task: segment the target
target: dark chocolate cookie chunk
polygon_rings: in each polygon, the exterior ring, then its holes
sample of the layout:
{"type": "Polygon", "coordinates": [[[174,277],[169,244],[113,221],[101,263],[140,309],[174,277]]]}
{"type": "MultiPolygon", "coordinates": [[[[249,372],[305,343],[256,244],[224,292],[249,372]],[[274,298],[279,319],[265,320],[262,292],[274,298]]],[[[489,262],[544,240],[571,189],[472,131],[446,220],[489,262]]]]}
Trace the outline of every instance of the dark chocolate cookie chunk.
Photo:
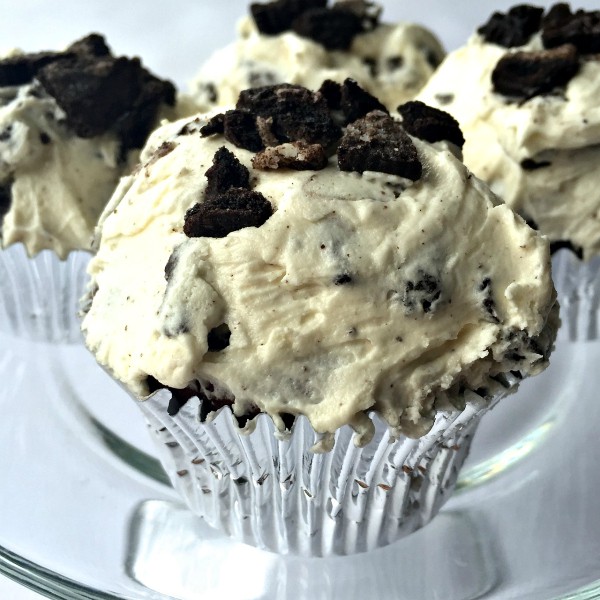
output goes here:
{"type": "Polygon", "coordinates": [[[1,238],[1,233],[2,221],[3,217],[7,214],[10,209],[11,204],[12,200],[12,196],[11,192],[12,182],[8,182],[0,185],[0,240],[1,238]]]}
{"type": "Polygon", "coordinates": [[[205,173],[208,181],[205,193],[205,199],[209,200],[214,199],[231,188],[240,188],[249,189],[250,174],[247,168],[243,166],[233,153],[223,146],[217,150],[213,158],[213,164],[205,173]]]}
{"type": "Polygon", "coordinates": [[[329,50],[348,50],[355,36],[364,31],[362,18],[351,10],[336,6],[332,8],[315,8],[306,11],[293,20],[292,28],[295,33],[302,37],[308,38],[322,45],[329,50]]]}
{"type": "Polygon", "coordinates": [[[97,33],[93,33],[75,42],[68,47],[66,52],[97,57],[106,56],[110,55],[110,50],[103,36],[97,33]]]}
{"type": "Polygon", "coordinates": [[[562,3],[553,6],[543,20],[542,27],[542,40],[546,48],[554,48],[566,44],[573,44],[581,54],[592,54],[600,52],[600,11],[589,11],[579,10],[572,14],[568,4],[562,3]]]}
{"type": "Polygon", "coordinates": [[[410,179],[414,181],[420,179],[422,172],[422,166],[415,147],[401,125],[383,112],[375,111],[348,126],[338,148],[338,163],[341,171],[355,171],[361,173],[368,170],[389,173],[410,179]]]}
{"type": "MultiPolygon", "coordinates": [[[[207,123],[203,126],[199,130],[202,137],[218,134],[224,134],[225,126],[225,113],[219,113],[209,119],[207,123]]],[[[186,135],[193,132],[196,129],[189,124],[184,125],[179,135],[186,135]]]]}
{"type": "Polygon", "coordinates": [[[231,333],[230,329],[226,323],[222,323],[222,324],[210,330],[207,335],[208,351],[211,352],[219,352],[225,349],[229,346],[230,342],[231,333]]]}
{"type": "Polygon", "coordinates": [[[226,139],[238,147],[254,152],[260,151],[264,146],[263,142],[257,127],[256,117],[247,111],[235,110],[230,110],[225,113],[223,117],[223,131],[226,139]]]}
{"type": "Polygon", "coordinates": [[[509,10],[506,14],[498,12],[493,13],[489,20],[477,30],[484,38],[488,42],[509,48],[521,46],[527,43],[533,34],[540,30],[544,9],[539,7],[524,4],[515,6],[509,10]]]}
{"type": "Polygon", "coordinates": [[[341,84],[332,80],[324,80],[318,92],[323,96],[330,110],[337,110],[340,108],[341,98],[341,84]]]}
{"type": "Polygon", "coordinates": [[[272,119],[271,132],[279,143],[295,141],[301,141],[311,144],[320,144],[326,148],[331,146],[340,136],[341,132],[339,127],[334,123],[325,99],[320,93],[311,91],[301,86],[286,84],[244,90],[240,93],[237,104],[235,109],[260,117],[272,119]]]}
{"type": "Polygon", "coordinates": [[[341,86],[340,95],[340,108],[345,118],[345,124],[351,123],[373,111],[381,111],[388,114],[386,107],[375,97],[359,86],[357,82],[348,77],[341,86]]]}
{"type": "Polygon", "coordinates": [[[276,35],[291,29],[292,22],[307,9],[322,8],[327,5],[327,0],[277,0],[266,4],[260,3],[252,3],[250,6],[250,11],[258,30],[265,35],[276,35]]]}
{"type": "Polygon", "coordinates": [[[527,99],[539,95],[551,92],[557,88],[564,87],[579,71],[580,65],[577,50],[573,45],[567,44],[554,49],[535,52],[518,52],[506,54],[497,64],[492,74],[492,83],[496,92],[508,96],[527,99]]]}
{"type": "Polygon", "coordinates": [[[232,188],[213,199],[209,199],[203,203],[197,204],[186,212],[184,226],[184,233],[189,237],[211,237],[218,238],[227,236],[231,232],[247,227],[258,227],[267,221],[273,212],[272,205],[261,193],[239,188],[232,188]]]}
{"type": "Polygon", "coordinates": [[[41,53],[19,55],[13,56],[0,60],[0,87],[24,85],[31,82],[41,68],[51,63],[61,59],[61,54],[52,52],[39,52],[41,53]]]}
{"type": "Polygon", "coordinates": [[[283,168],[298,170],[321,170],[327,165],[328,159],[324,149],[320,144],[308,144],[304,142],[293,142],[285,146],[279,146],[269,147],[259,153],[252,159],[252,163],[255,168],[261,170],[271,170],[283,168]]]}
{"type": "Polygon", "coordinates": [[[464,144],[464,137],[457,121],[451,115],[446,112],[427,105],[419,101],[410,101],[396,108],[403,119],[402,124],[405,130],[412,135],[419,138],[432,143],[439,141],[445,140],[450,142],[461,148],[464,144]]]}

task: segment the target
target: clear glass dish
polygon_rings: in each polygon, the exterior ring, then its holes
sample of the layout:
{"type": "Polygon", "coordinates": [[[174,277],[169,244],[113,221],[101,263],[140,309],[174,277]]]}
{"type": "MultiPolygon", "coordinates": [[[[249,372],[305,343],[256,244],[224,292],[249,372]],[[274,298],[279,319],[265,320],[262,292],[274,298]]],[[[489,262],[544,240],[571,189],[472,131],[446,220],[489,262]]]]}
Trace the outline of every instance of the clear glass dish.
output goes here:
{"type": "MultiPolygon", "coordinates": [[[[97,365],[80,343],[52,344],[0,334],[0,410],[0,465],[4,493],[0,495],[0,572],[55,599],[167,599],[229,598],[244,599],[349,599],[366,597],[388,599],[442,598],[446,600],[527,598],[534,600],[562,598],[600,598],[600,521],[597,517],[600,472],[595,464],[600,445],[595,426],[600,419],[597,391],[600,344],[588,322],[583,340],[565,326],[550,368],[542,376],[525,382],[518,393],[501,401],[481,423],[456,492],[437,518],[422,530],[386,548],[357,556],[320,559],[286,558],[231,541],[183,508],[161,469],[138,407],[97,365]]],[[[559,284],[563,296],[571,295],[571,312],[579,301],[567,283],[559,284]]],[[[557,272],[572,273],[567,255],[557,258],[557,272]]]]}

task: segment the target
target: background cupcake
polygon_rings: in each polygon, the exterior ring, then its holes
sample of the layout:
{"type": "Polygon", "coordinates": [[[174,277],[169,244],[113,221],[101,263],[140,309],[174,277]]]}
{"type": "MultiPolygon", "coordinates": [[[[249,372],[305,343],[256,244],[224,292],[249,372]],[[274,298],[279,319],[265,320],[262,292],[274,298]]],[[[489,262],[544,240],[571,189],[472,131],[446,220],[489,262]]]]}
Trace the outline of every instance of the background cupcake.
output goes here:
{"type": "Polygon", "coordinates": [[[98,253],[90,264],[91,292],[83,323],[86,343],[100,363],[140,399],[164,388],[172,394],[169,402],[162,392],[141,404],[164,451],[168,474],[189,505],[212,523],[251,543],[283,552],[323,554],[361,551],[384,545],[428,522],[451,491],[480,416],[521,378],[545,368],[557,328],[557,308],[550,278],[548,244],[467,171],[454,154],[463,139],[454,118],[417,102],[404,105],[402,123],[389,116],[379,102],[350,80],[341,85],[329,82],[320,93],[285,84],[242,91],[235,109],[170,124],[154,133],[143,155],[143,164],[112,199],[100,222],[98,253]],[[334,453],[315,459],[309,449],[334,453]],[[247,438],[235,429],[257,427],[247,438]],[[291,439],[277,444],[273,431],[291,439]]]}
{"type": "Polygon", "coordinates": [[[74,316],[84,268],[91,245],[91,237],[99,216],[123,174],[131,170],[148,135],[161,118],[174,112],[175,88],[170,82],[159,79],[143,68],[139,60],[113,56],[101,35],[92,34],[74,43],[62,52],[39,52],[30,54],[14,51],[0,61],[0,245],[0,265],[3,283],[0,309],[2,329],[43,339],[71,339],[76,333],[74,316]]]}
{"type": "Polygon", "coordinates": [[[588,263],[580,267],[574,257],[562,256],[556,265],[557,285],[562,292],[570,334],[576,337],[596,337],[599,305],[598,279],[600,244],[600,199],[596,166],[600,157],[600,118],[597,108],[597,99],[600,88],[600,63],[597,58],[600,47],[600,12],[572,11],[567,4],[557,4],[548,9],[526,5],[515,6],[505,13],[496,13],[478,29],[465,46],[451,53],[420,95],[424,101],[442,107],[457,118],[465,132],[464,161],[472,171],[487,182],[510,206],[550,239],[554,251],[567,247],[588,263]]]}
{"type": "Polygon", "coordinates": [[[271,2],[252,3],[249,8],[250,15],[241,20],[238,26],[238,40],[216,52],[203,64],[193,85],[195,98],[203,109],[235,103],[242,89],[289,82],[318,90],[323,80],[330,79],[341,82],[348,77],[355,79],[364,88],[379,98],[383,104],[390,107],[414,97],[442,60],[444,51],[438,39],[424,27],[403,22],[392,24],[380,22],[382,7],[374,3],[361,1],[339,1],[328,6],[328,0],[301,2],[293,0],[279,0],[271,2]]]}

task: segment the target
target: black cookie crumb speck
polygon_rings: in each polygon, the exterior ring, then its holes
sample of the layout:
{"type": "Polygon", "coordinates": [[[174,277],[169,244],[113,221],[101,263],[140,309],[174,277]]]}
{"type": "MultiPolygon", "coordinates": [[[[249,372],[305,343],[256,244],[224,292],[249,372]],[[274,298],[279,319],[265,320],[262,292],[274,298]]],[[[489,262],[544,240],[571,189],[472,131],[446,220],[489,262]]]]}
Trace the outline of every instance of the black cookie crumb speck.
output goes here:
{"type": "Polygon", "coordinates": [[[189,237],[211,237],[218,238],[227,236],[231,232],[247,227],[258,227],[266,222],[273,212],[272,205],[261,193],[240,188],[232,188],[212,199],[208,199],[203,203],[196,204],[186,212],[184,224],[184,233],[189,237]]]}
{"type": "Polygon", "coordinates": [[[422,167],[415,146],[400,124],[392,119],[389,115],[379,111],[374,111],[348,126],[338,148],[338,163],[341,171],[353,171],[361,173],[368,170],[393,174],[415,181],[421,177],[422,167]]]}
{"type": "Polygon", "coordinates": [[[351,275],[347,273],[343,273],[334,277],[333,282],[336,286],[344,285],[349,284],[353,281],[353,279],[351,275]]]}
{"type": "Polygon", "coordinates": [[[410,313],[419,307],[425,313],[434,312],[437,303],[440,299],[441,295],[440,279],[434,275],[423,270],[419,270],[417,280],[408,280],[405,285],[403,300],[404,305],[410,313]]]}
{"type": "Polygon", "coordinates": [[[527,43],[533,34],[540,30],[544,10],[545,9],[525,4],[512,7],[507,13],[503,13],[497,12],[493,13],[489,20],[477,30],[484,38],[488,42],[509,48],[521,46],[527,43]]]}
{"type": "Polygon", "coordinates": [[[224,350],[229,346],[230,342],[231,333],[230,329],[226,323],[224,323],[210,330],[207,337],[208,349],[209,352],[218,352],[224,350]]]}
{"type": "Polygon", "coordinates": [[[464,144],[464,137],[456,119],[446,112],[427,105],[419,101],[411,101],[397,107],[397,109],[403,119],[402,124],[405,130],[412,135],[432,143],[439,141],[445,140],[450,142],[461,148],[464,144]]]}
{"type": "Polygon", "coordinates": [[[521,161],[520,165],[523,170],[530,171],[536,170],[550,166],[553,164],[549,161],[536,161],[530,158],[526,158],[521,161]]]}
{"type": "Polygon", "coordinates": [[[261,170],[287,169],[302,170],[321,170],[327,165],[328,159],[324,149],[320,144],[307,144],[304,142],[293,142],[286,145],[280,145],[267,148],[254,156],[252,162],[254,168],[261,170]]]}
{"type": "MultiPolygon", "coordinates": [[[[7,183],[0,186],[0,229],[1,229],[2,221],[3,217],[7,214],[10,209],[11,204],[12,200],[12,196],[11,192],[12,182],[7,183]]],[[[0,232],[1,237],[1,230],[0,232]]]]}
{"type": "MultiPolygon", "coordinates": [[[[224,128],[225,116],[223,113],[219,113],[208,120],[206,124],[200,128],[200,133],[202,137],[206,137],[212,135],[224,133],[224,128]]],[[[189,126],[191,124],[185,124],[180,133],[180,135],[185,135],[193,132],[193,128],[189,126]]]]}
{"type": "Polygon", "coordinates": [[[526,99],[551,92],[557,88],[564,87],[577,73],[580,67],[579,58],[576,48],[572,45],[567,44],[554,49],[535,52],[516,52],[507,54],[500,59],[492,74],[492,81],[495,91],[506,96],[526,99]]]}
{"type": "Polygon", "coordinates": [[[205,199],[214,199],[231,188],[240,188],[249,189],[250,175],[248,169],[243,165],[240,162],[232,152],[223,146],[217,150],[213,158],[213,165],[207,170],[205,174],[208,181],[205,193],[205,199]]]}
{"type": "Polygon", "coordinates": [[[573,14],[568,4],[560,3],[553,6],[544,18],[542,25],[542,40],[546,48],[555,48],[565,44],[573,44],[581,54],[595,54],[600,52],[600,11],[590,11],[578,10],[573,14]]]}

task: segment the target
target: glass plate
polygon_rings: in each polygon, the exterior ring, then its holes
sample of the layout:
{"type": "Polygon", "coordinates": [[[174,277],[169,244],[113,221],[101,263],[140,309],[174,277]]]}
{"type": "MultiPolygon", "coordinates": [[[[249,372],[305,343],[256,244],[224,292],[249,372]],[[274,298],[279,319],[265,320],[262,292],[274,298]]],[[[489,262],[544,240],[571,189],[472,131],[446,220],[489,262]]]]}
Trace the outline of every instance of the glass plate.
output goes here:
{"type": "Polygon", "coordinates": [[[600,419],[596,373],[600,358],[600,341],[570,341],[566,326],[550,368],[541,376],[523,384],[519,393],[504,400],[482,422],[457,492],[430,526],[384,549],[352,557],[324,559],[285,558],[233,542],[185,510],[170,487],[157,460],[138,407],[97,365],[80,343],[56,345],[0,335],[0,467],[4,493],[0,495],[0,572],[50,597],[65,599],[163,599],[196,600],[200,598],[350,600],[364,597],[395,600],[425,598],[463,600],[479,598],[510,599],[600,598],[600,520],[597,515],[600,473],[595,460],[600,447],[596,426],[600,419]]]}

